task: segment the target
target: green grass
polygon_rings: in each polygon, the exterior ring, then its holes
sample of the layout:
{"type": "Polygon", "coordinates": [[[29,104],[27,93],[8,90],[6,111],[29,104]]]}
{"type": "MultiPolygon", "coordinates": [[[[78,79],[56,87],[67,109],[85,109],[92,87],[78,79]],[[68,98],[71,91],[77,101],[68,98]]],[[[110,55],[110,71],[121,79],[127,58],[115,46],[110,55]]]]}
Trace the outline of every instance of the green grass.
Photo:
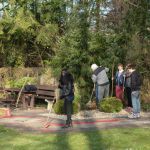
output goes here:
{"type": "Polygon", "coordinates": [[[92,131],[77,133],[68,133],[46,134],[33,134],[19,133],[13,130],[8,129],[1,126],[0,127],[0,150],[149,150],[150,148],[150,128],[139,128],[113,129],[98,131],[92,131]]]}

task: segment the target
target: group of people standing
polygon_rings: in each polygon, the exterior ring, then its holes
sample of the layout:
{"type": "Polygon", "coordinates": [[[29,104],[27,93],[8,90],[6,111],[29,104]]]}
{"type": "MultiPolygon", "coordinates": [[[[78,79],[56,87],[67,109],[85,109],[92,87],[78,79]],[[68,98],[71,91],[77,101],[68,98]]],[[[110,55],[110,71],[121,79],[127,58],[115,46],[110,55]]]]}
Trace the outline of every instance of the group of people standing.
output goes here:
{"type": "MultiPolygon", "coordinates": [[[[130,112],[129,118],[139,118],[140,116],[140,95],[141,79],[140,74],[136,71],[135,67],[137,67],[133,64],[128,64],[124,70],[122,64],[118,64],[118,70],[116,73],[115,78],[113,76],[112,79],[113,80],[115,79],[115,85],[116,83],[115,90],[116,96],[120,101],[124,102],[125,100],[125,94],[126,92],[127,102],[127,106],[131,113],[130,112]]],[[[71,116],[73,111],[73,107],[72,103],[74,99],[74,83],[73,76],[69,73],[67,69],[62,69],[61,74],[59,81],[59,86],[61,93],[60,99],[64,99],[64,109],[65,113],[67,116],[66,125],[62,128],[67,128],[72,126],[72,121],[71,116]]],[[[99,105],[100,101],[104,98],[109,96],[110,83],[108,78],[107,73],[109,70],[108,68],[100,66],[95,65],[97,64],[92,64],[91,66],[92,72],[93,70],[92,76],[92,80],[94,83],[95,92],[97,105],[99,105]]]]}
{"type": "Polygon", "coordinates": [[[118,66],[118,72],[116,74],[116,97],[124,101],[125,97],[124,96],[126,93],[127,101],[127,105],[129,109],[130,112],[131,110],[131,114],[127,117],[132,118],[139,118],[140,116],[140,88],[142,83],[140,74],[136,71],[136,66],[133,64],[128,64],[125,69],[125,71],[123,70],[123,66],[124,65],[120,64],[118,66]]]}
{"type": "MultiPolygon", "coordinates": [[[[116,98],[117,98],[122,101],[122,103],[126,102],[125,100],[125,96],[126,94],[127,102],[127,107],[129,112],[131,112],[129,116],[127,117],[132,118],[139,118],[140,116],[140,92],[141,82],[141,78],[140,74],[136,71],[136,66],[133,64],[129,64],[125,67],[125,71],[123,68],[123,66],[122,64],[118,64],[118,70],[115,75],[115,79],[113,76],[111,80],[115,80],[115,84],[116,84],[115,88],[115,92],[116,98]]],[[[108,73],[109,69],[101,66],[97,66],[96,64],[92,64],[91,68],[93,72],[92,76],[92,80],[93,80],[95,86],[95,90],[97,105],[99,105],[99,102],[104,98],[109,96],[109,80],[107,76],[107,71],[108,73]]]]}

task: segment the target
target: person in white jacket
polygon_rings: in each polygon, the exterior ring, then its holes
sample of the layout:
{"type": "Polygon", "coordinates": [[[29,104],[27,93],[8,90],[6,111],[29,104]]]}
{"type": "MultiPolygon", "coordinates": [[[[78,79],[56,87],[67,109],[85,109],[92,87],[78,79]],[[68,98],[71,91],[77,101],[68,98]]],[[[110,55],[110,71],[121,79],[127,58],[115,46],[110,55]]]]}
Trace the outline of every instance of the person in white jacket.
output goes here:
{"type": "Polygon", "coordinates": [[[104,98],[109,96],[109,81],[108,77],[106,73],[107,71],[108,73],[109,69],[101,66],[100,67],[95,64],[93,64],[92,63],[91,68],[93,72],[92,77],[92,81],[94,82],[95,86],[96,98],[97,106],[98,106],[100,101],[104,98]]]}

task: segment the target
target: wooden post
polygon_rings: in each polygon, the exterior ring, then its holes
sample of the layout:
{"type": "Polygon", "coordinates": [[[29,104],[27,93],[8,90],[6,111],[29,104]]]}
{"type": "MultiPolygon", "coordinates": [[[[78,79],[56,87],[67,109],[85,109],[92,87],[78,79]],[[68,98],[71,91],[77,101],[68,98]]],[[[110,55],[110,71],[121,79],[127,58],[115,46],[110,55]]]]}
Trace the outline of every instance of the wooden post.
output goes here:
{"type": "MultiPolygon", "coordinates": [[[[16,109],[18,106],[19,100],[21,96],[21,94],[23,90],[28,78],[26,78],[25,82],[24,82],[20,91],[19,92],[16,103],[16,109]]],[[[29,77],[29,74],[26,76],[29,77]]]]}
{"type": "Polygon", "coordinates": [[[112,81],[111,94],[111,98],[113,96],[114,84],[114,62],[113,60],[112,71],[112,81]]]}

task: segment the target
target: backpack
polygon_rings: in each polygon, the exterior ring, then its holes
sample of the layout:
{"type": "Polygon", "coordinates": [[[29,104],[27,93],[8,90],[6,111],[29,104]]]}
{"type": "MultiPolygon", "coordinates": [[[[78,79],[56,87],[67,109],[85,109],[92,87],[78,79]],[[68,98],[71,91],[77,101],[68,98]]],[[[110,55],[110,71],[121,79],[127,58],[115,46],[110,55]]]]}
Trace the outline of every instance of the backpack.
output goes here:
{"type": "Polygon", "coordinates": [[[34,85],[25,85],[24,90],[26,92],[32,92],[37,90],[36,86],[34,85]]]}

